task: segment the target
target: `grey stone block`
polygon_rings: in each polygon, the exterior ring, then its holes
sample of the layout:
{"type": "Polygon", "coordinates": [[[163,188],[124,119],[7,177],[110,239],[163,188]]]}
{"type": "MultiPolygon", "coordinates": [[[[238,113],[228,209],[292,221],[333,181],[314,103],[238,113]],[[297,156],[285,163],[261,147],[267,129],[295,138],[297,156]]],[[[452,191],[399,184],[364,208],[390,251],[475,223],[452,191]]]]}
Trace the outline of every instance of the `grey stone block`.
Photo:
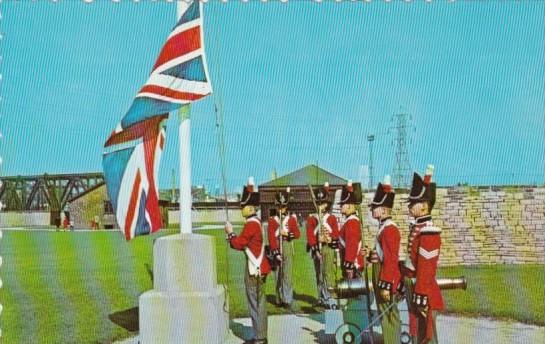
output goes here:
{"type": "Polygon", "coordinates": [[[195,234],[178,234],[161,237],[156,240],[154,246],[154,289],[158,291],[168,291],[191,292],[211,291],[216,288],[217,280],[214,238],[210,236],[195,234]]]}
{"type": "Polygon", "coordinates": [[[223,343],[227,340],[229,331],[229,315],[224,286],[217,286],[214,238],[206,235],[190,234],[179,234],[159,238],[154,243],[154,290],[148,291],[140,296],[139,305],[140,344],[150,343],[223,343]]]}
{"type": "Polygon", "coordinates": [[[201,292],[164,292],[152,290],[141,295],[139,305],[140,340],[141,344],[178,343],[224,343],[227,338],[229,329],[229,313],[224,311],[225,293],[223,286],[216,286],[213,291],[201,292]]]}

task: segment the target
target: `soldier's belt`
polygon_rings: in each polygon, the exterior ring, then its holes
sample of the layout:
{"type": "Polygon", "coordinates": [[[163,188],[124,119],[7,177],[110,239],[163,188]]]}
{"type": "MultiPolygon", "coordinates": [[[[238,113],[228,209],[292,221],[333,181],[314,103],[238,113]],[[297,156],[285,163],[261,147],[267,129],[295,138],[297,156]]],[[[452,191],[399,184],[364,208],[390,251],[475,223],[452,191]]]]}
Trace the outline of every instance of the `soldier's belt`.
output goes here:
{"type": "MultiPolygon", "coordinates": [[[[354,298],[359,296],[368,294],[374,290],[372,283],[369,280],[369,291],[367,288],[363,279],[359,278],[355,279],[344,279],[338,282],[337,286],[328,288],[328,291],[336,298],[354,298]]],[[[441,290],[446,290],[459,289],[466,290],[467,286],[466,278],[463,276],[455,278],[440,278],[436,279],[438,285],[441,290]]],[[[416,281],[413,278],[413,283],[416,281]]]]}

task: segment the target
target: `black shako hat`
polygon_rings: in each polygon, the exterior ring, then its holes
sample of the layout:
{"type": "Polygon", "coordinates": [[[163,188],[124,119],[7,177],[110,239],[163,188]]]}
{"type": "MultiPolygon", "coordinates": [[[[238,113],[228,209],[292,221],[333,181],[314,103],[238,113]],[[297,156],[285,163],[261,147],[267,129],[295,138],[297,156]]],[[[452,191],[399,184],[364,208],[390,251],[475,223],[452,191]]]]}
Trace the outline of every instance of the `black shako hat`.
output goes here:
{"type": "Polygon", "coordinates": [[[290,201],[290,187],[287,187],[285,191],[280,191],[275,194],[275,204],[279,206],[280,207],[287,207],[290,201]]]}
{"type": "Polygon", "coordinates": [[[391,185],[391,177],[388,175],[386,175],[381,183],[378,184],[375,193],[374,197],[372,201],[369,205],[371,209],[382,206],[389,208],[393,208],[394,203],[395,193],[391,185]]]}
{"type": "Polygon", "coordinates": [[[313,190],[316,202],[319,204],[326,203],[330,204],[331,202],[329,190],[330,190],[329,184],[330,183],[326,182],[323,187],[319,187],[319,188],[313,190]]]}
{"type": "Polygon", "coordinates": [[[346,204],[361,204],[362,200],[362,196],[361,185],[360,183],[353,183],[349,180],[347,185],[343,186],[341,194],[340,203],[341,205],[346,204]]]}
{"type": "Polygon", "coordinates": [[[432,183],[431,180],[433,173],[434,169],[434,165],[428,165],[423,179],[418,173],[414,172],[413,178],[412,185],[408,199],[409,205],[410,206],[416,203],[423,202],[428,202],[430,210],[431,211],[435,203],[436,197],[436,183],[432,183]]]}
{"type": "Polygon", "coordinates": [[[260,196],[259,192],[254,191],[255,187],[254,178],[249,176],[247,185],[243,188],[243,190],[240,203],[240,207],[242,208],[246,206],[258,206],[260,202],[260,196]]]}

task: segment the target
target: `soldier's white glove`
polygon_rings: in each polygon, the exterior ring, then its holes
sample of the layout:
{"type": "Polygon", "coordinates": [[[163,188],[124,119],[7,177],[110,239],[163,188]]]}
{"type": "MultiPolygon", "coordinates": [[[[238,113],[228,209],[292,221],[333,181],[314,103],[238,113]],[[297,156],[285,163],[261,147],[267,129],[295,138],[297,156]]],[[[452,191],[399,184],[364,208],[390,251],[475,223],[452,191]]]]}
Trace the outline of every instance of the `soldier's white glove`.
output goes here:
{"type": "Polygon", "coordinates": [[[428,296],[415,293],[413,293],[413,303],[416,307],[417,312],[423,316],[421,317],[427,318],[429,309],[428,296]]]}
{"type": "Polygon", "coordinates": [[[226,221],[224,230],[227,235],[231,234],[232,232],[233,234],[233,228],[232,224],[228,221],[226,221]]]}
{"type": "Polygon", "coordinates": [[[345,261],[343,264],[343,267],[345,271],[346,276],[348,279],[352,279],[356,277],[356,275],[354,263],[349,262],[345,261]]]}
{"type": "Polygon", "coordinates": [[[353,279],[355,278],[355,274],[354,270],[346,270],[346,277],[349,279],[353,279]]]}

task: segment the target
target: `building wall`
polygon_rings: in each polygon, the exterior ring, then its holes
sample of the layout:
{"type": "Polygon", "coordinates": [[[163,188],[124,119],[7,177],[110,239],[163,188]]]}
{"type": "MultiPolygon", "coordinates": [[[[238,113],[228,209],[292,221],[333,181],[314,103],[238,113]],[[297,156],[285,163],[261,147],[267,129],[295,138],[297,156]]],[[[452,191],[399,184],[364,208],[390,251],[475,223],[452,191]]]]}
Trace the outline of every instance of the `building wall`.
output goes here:
{"type": "MultiPolygon", "coordinates": [[[[308,186],[290,186],[292,200],[290,203],[290,210],[304,219],[311,213],[315,212],[315,209],[308,186]]],[[[275,196],[278,191],[285,191],[286,187],[259,186],[262,215],[262,221],[266,222],[269,217],[270,209],[278,207],[275,204],[275,196]]],[[[342,189],[342,185],[330,185],[330,196],[333,200],[336,190],[342,189]]]]}
{"type": "MultiPolygon", "coordinates": [[[[464,188],[441,188],[437,190],[437,200],[433,210],[434,224],[442,228],[442,246],[440,258],[440,265],[510,264],[545,263],[545,188],[521,187],[481,188],[462,187],[464,188]]],[[[402,200],[407,198],[408,194],[397,194],[393,215],[394,220],[400,226],[402,233],[402,256],[405,257],[408,231],[408,213],[406,204],[402,200]]],[[[372,233],[376,233],[376,226],[369,226],[369,220],[363,219],[364,227],[369,228],[372,233]]],[[[365,194],[366,204],[371,201],[373,193],[365,194]]]]}
{"type": "Polygon", "coordinates": [[[94,218],[95,215],[98,215],[101,229],[102,229],[109,225],[117,229],[117,225],[113,214],[104,214],[104,200],[108,200],[107,190],[105,185],[104,185],[69,203],[67,207],[73,221],[75,229],[87,229],[91,227],[91,222],[94,218]]]}
{"type": "MultiPolygon", "coordinates": [[[[226,221],[225,209],[199,209],[192,211],[192,222],[194,223],[198,222],[201,223],[224,222],[226,221]]],[[[230,222],[244,222],[240,209],[228,209],[229,219],[230,222]]],[[[179,224],[179,210],[168,210],[168,225],[174,225],[179,224]]]]}
{"type": "Polygon", "coordinates": [[[0,228],[17,227],[45,227],[50,225],[50,212],[40,212],[31,211],[27,212],[0,212],[0,228]]]}

